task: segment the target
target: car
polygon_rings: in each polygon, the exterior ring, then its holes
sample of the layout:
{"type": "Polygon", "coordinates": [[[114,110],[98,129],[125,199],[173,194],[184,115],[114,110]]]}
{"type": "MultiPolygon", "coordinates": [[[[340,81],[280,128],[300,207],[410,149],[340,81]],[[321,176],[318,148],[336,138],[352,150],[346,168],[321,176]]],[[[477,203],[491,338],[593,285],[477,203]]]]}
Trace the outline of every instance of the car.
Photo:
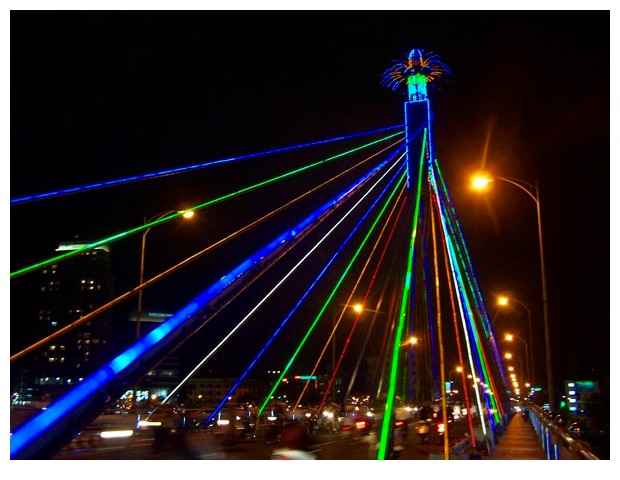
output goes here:
{"type": "Polygon", "coordinates": [[[444,434],[446,427],[446,423],[449,425],[454,422],[454,417],[450,411],[447,412],[447,423],[445,422],[441,411],[433,413],[432,422],[436,431],[440,436],[444,434]]]}
{"type": "Polygon", "coordinates": [[[246,410],[238,408],[225,408],[218,411],[213,420],[214,425],[213,428],[217,439],[224,445],[232,445],[240,441],[246,440],[254,435],[256,425],[254,419],[250,416],[246,410]]]}

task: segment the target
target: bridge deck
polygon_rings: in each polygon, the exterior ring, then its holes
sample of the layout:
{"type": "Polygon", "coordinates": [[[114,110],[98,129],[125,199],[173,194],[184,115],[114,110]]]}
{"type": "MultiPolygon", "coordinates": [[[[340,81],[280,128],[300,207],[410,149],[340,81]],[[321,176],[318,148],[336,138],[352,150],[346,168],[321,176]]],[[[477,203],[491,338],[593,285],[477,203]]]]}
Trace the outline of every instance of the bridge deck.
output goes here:
{"type": "Polygon", "coordinates": [[[547,458],[536,432],[532,424],[524,419],[521,414],[513,415],[505,429],[504,434],[498,438],[494,451],[490,457],[482,457],[491,460],[544,460],[547,458]]]}

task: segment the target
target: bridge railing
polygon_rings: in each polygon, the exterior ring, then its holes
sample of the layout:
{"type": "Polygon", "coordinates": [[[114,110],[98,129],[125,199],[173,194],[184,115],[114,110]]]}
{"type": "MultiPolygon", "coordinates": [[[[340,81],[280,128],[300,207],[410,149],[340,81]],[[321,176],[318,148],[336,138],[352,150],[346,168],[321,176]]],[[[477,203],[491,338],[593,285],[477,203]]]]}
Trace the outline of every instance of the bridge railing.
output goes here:
{"type": "Polygon", "coordinates": [[[601,460],[592,450],[589,444],[581,439],[573,437],[561,426],[556,424],[549,416],[545,410],[537,406],[532,406],[528,405],[529,417],[537,433],[542,446],[549,460],[601,460]]]}

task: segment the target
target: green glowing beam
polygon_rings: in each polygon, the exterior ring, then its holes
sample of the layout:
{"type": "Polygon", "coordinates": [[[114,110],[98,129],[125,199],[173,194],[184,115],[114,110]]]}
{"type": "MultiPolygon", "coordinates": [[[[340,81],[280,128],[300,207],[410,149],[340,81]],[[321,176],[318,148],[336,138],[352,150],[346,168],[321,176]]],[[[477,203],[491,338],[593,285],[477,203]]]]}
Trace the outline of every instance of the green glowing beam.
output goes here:
{"type": "Polygon", "coordinates": [[[308,330],[302,339],[288,362],[282,371],[280,377],[276,380],[272,389],[266,397],[258,412],[259,418],[269,402],[301,350],[336,293],[338,289],[346,277],[374,230],[386,211],[388,206],[394,197],[399,187],[405,181],[405,173],[403,173],[395,185],[390,194],[369,230],[335,286],[308,330]]]}
{"type": "Polygon", "coordinates": [[[384,416],[380,436],[379,447],[377,457],[381,461],[387,459],[388,445],[390,433],[392,429],[392,415],[394,404],[397,381],[398,363],[402,338],[402,333],[410,300],[412,270],[413,268],[413,257],[419,213],[422,185],[422,174],[424,163],[424,158],[427,146],[427,130],[425,127],[423,136],[419,167],[415,205],[410,243],[407,262],[407,270],[403,292],[397,328],[393,345],[392,361],[384,416]]]}
{"type": "MultiPolygon", "coordinates": [[[[255,190],[283,179],[300,173],[328,162],[387,140],[403,133],[400,131],[374,141],[302,167],[272,178],[224,195],[208,201],[188,209],[186,209],[196,211],[206,207],[214,205],[242,194],[255,190]]],[[[104,244],[115,241],[177,217],[182,213],[175,213],[161,219],[117,234],[107,238],[84,246],[79,248],[10,273],[10,277],[13,278],[43,267],[66,259],[70,257],[104,244]]]]}

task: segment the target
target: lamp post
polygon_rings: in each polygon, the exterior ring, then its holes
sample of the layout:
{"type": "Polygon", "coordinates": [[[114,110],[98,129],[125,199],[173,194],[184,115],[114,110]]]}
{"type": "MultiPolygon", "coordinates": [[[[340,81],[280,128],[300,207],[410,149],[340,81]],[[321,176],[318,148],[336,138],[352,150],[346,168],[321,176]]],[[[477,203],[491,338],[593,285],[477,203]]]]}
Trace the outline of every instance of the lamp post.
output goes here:
{"type": "Polygon", "coordinates": [[[335,369],[336,359],[335,361],[336,353],[336,317],[340,315],[345,311],[347,307],[353,308],[354,311],[358,314],[365,310],[362,305],[358,303],[353,305],[347,304],[342,305],[341,304],[342,308],[338,310],[332,318],[332,325],[333,329],[332,338],[332,347],[331,370],[332,374],[334,377],[334,385],[331,391],[331,397],[332,403],[335,403],[335,369]]]}
{"type": "MultiPolygon", "coordinates": [[[[551,348],[550,331],[548,315],[548,307],[544,255],[543,244],[541,214],[541,204],[539,194],[538,181],[533,184],[518,179],[505,177],[496,177],[495,180],[502,180],[515,186],[524,192],[535,202],[537,215],[539,245],[541,269],[541,275],[543,306],[543,314],[545,338],[547,383],[549,406],[552,411],[555,405],[554,390],[554,385],[552,367],[551,348]]],[[[474,188],[480,190],[490,183],[493,179],[481,177],[476,177],[473,182],[474,188]]]]}
{"type": "Polygon", "coordinates": [[[529,354],[530,352],[529,360],[531,367],[528,375],[531,382],[535,384],[535,380],[534,376],[536,371],[535,367],[535,363],[533,343],[533,334],[532,325],[531,310],[526,303],[514,298],[504,297],[506,296],[500,296],[498,299],[498,305],[503,306],[507,306],[511,300],[522,306],[527,311],[528,315],[529,344],[529,354]]]}
{"type": "MultiPolygon", "coordinates": [[[[162,212],[148,219],[144,217],[144,225],[154,222],[174,213],[179,213],[182,217],[187,219],[191,218],[194,214],[193,210],[181,211],[181,212],[174,210],[167,210],[169,211],[162,212]]],[[[145,258],[146,236],[152,227],[148,227],[142,234],[140,263],[139,284],[140,286],[144,281],[144,270],[145,258]]],[[[136,339],[140,339],[141,335],[140,326],[141,328],[142,302],[143,291],[141,288],[138,292],[138,302],[136,316],[136,339]]]]}
{"type": "Polygon", "coordinates": [[[525,348],[526,370],[527,379],[531,381],[531,372],[530,367],[528,350],[528,346],[527,342],[520,337],[514,334],[509,333],[505,335],[505,340],[509,342],[516,338],[518,340],[522,342],[525,348]]]}

